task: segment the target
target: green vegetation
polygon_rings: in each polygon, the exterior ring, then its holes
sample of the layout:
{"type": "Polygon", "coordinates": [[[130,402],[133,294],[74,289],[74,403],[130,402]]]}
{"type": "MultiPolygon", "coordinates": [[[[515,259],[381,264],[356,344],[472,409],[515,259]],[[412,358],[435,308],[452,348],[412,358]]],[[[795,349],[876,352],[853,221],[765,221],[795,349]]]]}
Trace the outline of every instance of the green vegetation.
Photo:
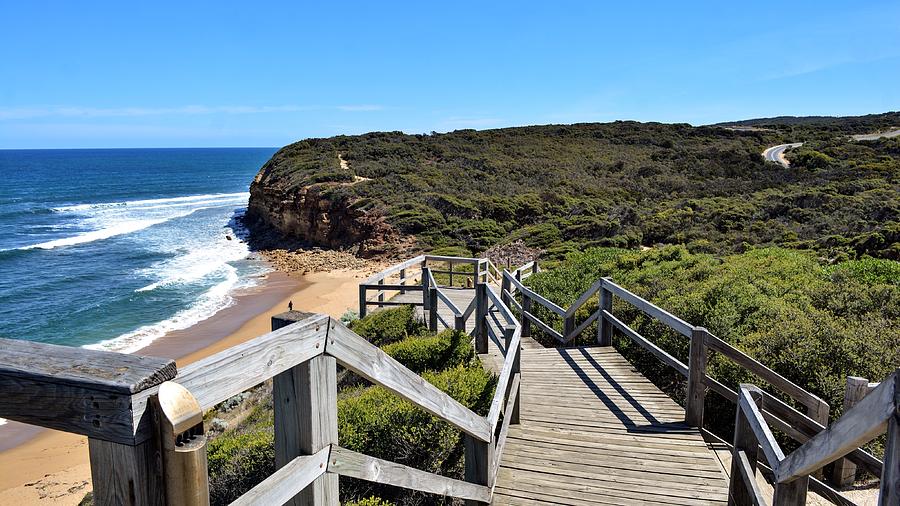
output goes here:
{"type": "Polygon", "coordinates": [[[326,198],[381,215],[402,233],[415,236],[422,250],[457,248],[479,253],[491,246],[521,239],[529,246],[547,250],[543,258],[560,259],[570,252],[598,246],[632,248],[662,244],[684,244],[692,251],[727,254],[744,251],[753,246],[779,246],[816,251],[819,255],[836,260],[868,256],[899,259],[900,251],[900,138],[848,143],[847,134],[900,124],[900,113],[863,118],[799,120],[784,119],[754,120],[762,128],[746,129],[632,122],[538,126],[481,131],[465,130],[445,134],[413,135],[391,132],[307,140],[285,147],[263,168],[268,185],[297,191],[338,171],[338,155],[348,162],[353,175],[372,179],[355,185],[333,185],[322,190],[326,198]],[[765,147],[788,141],[806,141],[808,145],[787,154],[793,163],[790,169],[764,162],[760,154],[765,147]]]}
{"type": "MultiPolygon", "coordinates": [[[[531,277],[527,282],[538,292],[563,305],[569,305],[599,277],[610,276],[621,285],[695,325],[700,325],[825,400],[832,406],[831,418],[840,416],[846,375],[858,375],[878,382],[892,372],[900,361],[900,263],[878,259],[850,260],[824,267],[812,253],[778,248],[761,249],[723,257],[691,252],[685,247],[672,246],[641,252],[599,248],[571,255],[555,268],[531,277]]],[[[687,364],[689,341],[617,299],[613,311],[619,318],[687,364]]],[[[621,338],[614,343],[639,369],[676,399],[683,398],[684,379],[627,339],[621,338]]],[[[710,375],[731,386],[747,381],[760,384],[760,380],[718,354],[712,354],[709,364],[710,375]]],[[[727,428],[733,421],[733,412],[724,401],[707,410],[712,427],[727,428]]],[[[577,316],[581,320],[596,309],[596,298],[577,316]]],[[[709,400],[715,403],[719,397],[712,393],[709,400]]]]}
{"type": "MultiPolygon", "coordinates": [[[[462,434],[451,426],[380,387],[362,385],[354,381],[338,393],[338,417],[340,444],[348,449],[422,469],[462,479],[462,434]]],[[[436,335],[429,334],[409,306],[374,313],[353,323],[354,330],[381,344],[384,351],[466,406],[482,415],[486,415],[496,380],[480,366],[464,333],[447,330],[436,335]]],[[[264,400],[251,408],[249,415],[237,425],[212,440],[208,451],[212,504],[227,504],[274,472],[273,419],[271,395],[258,396],[264,400]]],[[[440,503],[439,499],[426,495],[341,477],[342,502],[363,506],[386,506],[429,503],[440,503]]]]}

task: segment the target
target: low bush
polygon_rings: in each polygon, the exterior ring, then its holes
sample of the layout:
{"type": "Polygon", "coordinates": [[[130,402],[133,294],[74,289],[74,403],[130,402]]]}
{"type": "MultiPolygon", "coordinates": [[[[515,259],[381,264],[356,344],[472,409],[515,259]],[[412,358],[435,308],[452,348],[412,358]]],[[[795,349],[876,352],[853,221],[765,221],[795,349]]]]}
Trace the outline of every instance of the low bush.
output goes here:
{"type": "Polygon", "coordinates": [[[463,332],[454,330],[446,330],[433,336],[410,337],[405,340],[386,345],[382,348],[386,353],[414,372],[421,373],[427,370],[434,371],[466,364],[473,358],[474,352],[468,335],[463,332]]]}
{"type": "Polygon", "coordinates": [[[375,312],[362,319],[351,322],[350,328],[355,332],[377,346],[381,346],[402,340],[412,335],[422,334],[426,328],[423,322],[416,317],[413,306],[401,306],[399,307],[375,312]]]}

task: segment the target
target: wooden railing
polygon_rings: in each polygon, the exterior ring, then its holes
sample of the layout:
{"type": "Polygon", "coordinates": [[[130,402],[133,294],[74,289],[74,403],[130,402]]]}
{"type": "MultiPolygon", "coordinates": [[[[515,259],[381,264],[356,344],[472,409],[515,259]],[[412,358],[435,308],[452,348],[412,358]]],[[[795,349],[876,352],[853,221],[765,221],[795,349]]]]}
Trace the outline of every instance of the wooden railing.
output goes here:
{"type": "MultiPolygon", "coordinates": [[[[88,436],[95,504],[203,504],[206,482],[193,484],[204,491],[190,496],[202,500],[193,502],[167,496],[168,470],[166,457],[159,459],[160,417],[152,401],[166,382],[179,383],[204,411],[243,391],[273,378],[276,472],[237,500],[234,504],[281,504],[292,499],[305,503],[338,505],[337,475],[341,475],[483,503],[490,502],[498,415],[495,404],[504,403],[507,412],[517,408],[517,394],[507,379],[514,378],[517,353],[510,354],[506,385],[499,387],[489,417],[479,416],[347,328],[340,321],[321,315],[292,312],[273,317],[274,331],[179,369],[169,360],[11,340],[0,340],[0,417],[88,436]],[[336,368],[338,364],[383,387],[465,433],[468,482],[437,475],[350,451],[338,445],[336,368]]],[[[503,428],[514,421],[504,418],[503,428]]]]}
{"type": "MultiPolygon", "coordinates": [[[[611,345],[615,330],[687,379],[685,421],[690,425],[703,428],[706,391],[710,390],[737,405],[739,397],[737,392],[708,375],[706,369],[709,352],[718,353],[765,382],[772,388],[805,408],[805,414],[769,392],[759,390],[766,402],[761,412],[765,420],[775,429],[800,443],[805,443],[824,430],[828,424],[830,408],[827,402],[777,373],[703,328],[691,324],[620,286],[608,278],[599,279],[568,308],[564,308],[526,286],[513,271],[504,273],[501,295],[506,303],[517,311],[521,319],[523,336],[531,337],[533,327],[563,344],[570,343],[596,322],[596,342],[603,347],[611,345]],[[613,313],[613,298],[618,298],[646,315],[690,340],[689,363],[685,364],[633,329],[613,313]],[[579,322],[575,316],[594,296],[598,297],[596,310],[579,322]],[[562,330],[543,320],[537,314],[536,307],[541,307],[550,315],[562,322],[562,330]]],[[[864,449],[853,447],[846,456],[847,466],[859,466],[875,476],[882,475],[883,463],[864,449]]],[[[809,488],[836,504],[853,504],[822,480],[821,471],[809,479],[809,488]]]]}
{"type": "Polygon", "coordinates": [[[898,370],[831,425],[786,456],[773,435],[763,413],[767,398],[763,391],[752,385],[741,385],[740,389],[733,446],[730,491],[730,503],[739,506],[768,504],[756,481],[756,460],[760,449],[774,476],[773,504],[791,506],[805,504],[810,474],[825,465],[855,450],[886,430],[888,435],[880,486],[879,505],[900,505],[900,370],[898,370]]]}

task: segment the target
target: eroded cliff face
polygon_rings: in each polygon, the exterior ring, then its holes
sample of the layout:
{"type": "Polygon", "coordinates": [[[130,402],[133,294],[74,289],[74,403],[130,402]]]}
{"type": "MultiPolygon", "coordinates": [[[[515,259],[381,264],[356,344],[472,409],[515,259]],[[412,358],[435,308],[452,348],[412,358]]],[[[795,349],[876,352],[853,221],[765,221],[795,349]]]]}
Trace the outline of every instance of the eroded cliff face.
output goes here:
{"type": "Polygon", "coordinates": [[[330,249],[349,249],[361,257],[392,255],[402,241],[399,233],[384,220],[380,213],[355,206],[350,197],[336,196],[330,191],[336,186],[353,183],[328,182],[305,185],[297,185],[272,170],[277,161],[274,157],[259,172],[250,187],[250,197],[245,222],[251,234],[251,240],[264,247],[285,247],[286,243],[299,242],[330,249]]]}

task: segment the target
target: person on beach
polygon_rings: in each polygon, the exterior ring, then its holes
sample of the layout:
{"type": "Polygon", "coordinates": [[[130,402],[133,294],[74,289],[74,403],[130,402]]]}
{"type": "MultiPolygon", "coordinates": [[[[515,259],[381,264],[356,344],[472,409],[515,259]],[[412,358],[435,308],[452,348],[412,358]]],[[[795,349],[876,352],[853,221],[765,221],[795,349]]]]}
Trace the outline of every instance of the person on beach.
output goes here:
{"type": "Polygon", "coordinates": [[[288,305],[288,309],[289,311],[293,311],[293,305],[292,301],[289,301],[288,305]]]}

